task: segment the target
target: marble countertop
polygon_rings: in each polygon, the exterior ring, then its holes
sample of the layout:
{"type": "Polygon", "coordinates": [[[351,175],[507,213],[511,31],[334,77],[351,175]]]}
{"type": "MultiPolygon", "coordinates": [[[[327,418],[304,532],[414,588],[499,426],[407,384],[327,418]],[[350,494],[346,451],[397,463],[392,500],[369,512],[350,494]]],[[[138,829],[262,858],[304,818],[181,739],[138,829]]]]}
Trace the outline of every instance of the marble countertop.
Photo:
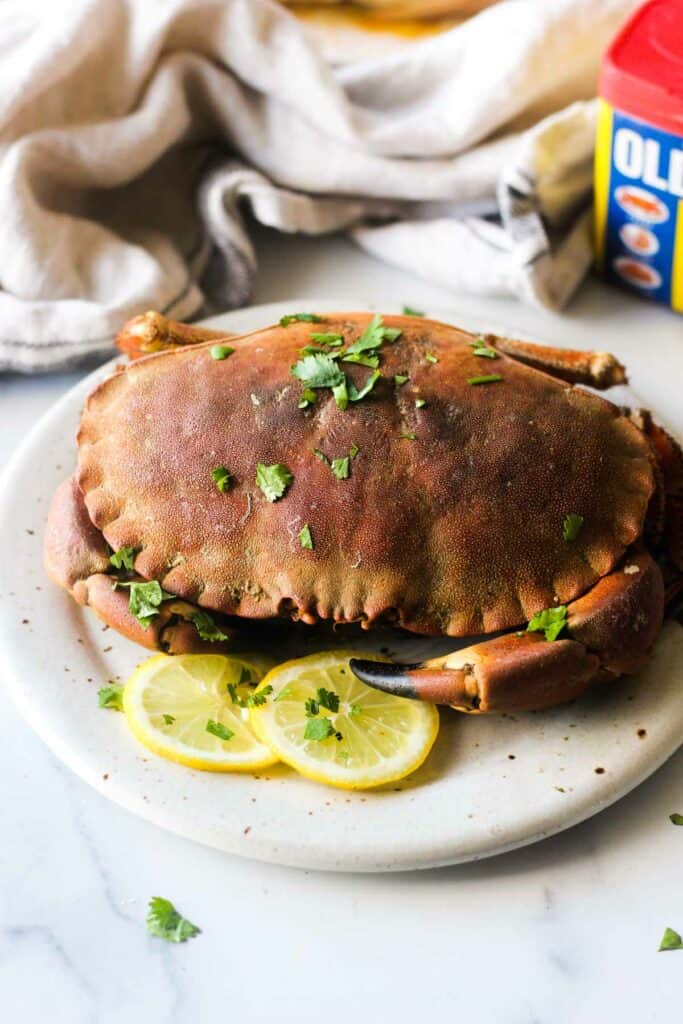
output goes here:
{"type": "MultiPolygon", "coordinates": [[[[320,874],[275,867],[233,858],[166,833],[107,802],[59,764],[5,700],[0,707],[0,1012],[6,1024],[141,1024],[220,1020],[297,1022],[408,1021],[426,1017],[431,1024],[470,1020],[479,1024],[583,1024],[601,1020],[669,1022],[679,1017],[682,954],[656,952],[665,925],[683,932],[683,888],[680,883],[683,831],[669,824],[668,814],[683,810],[683,750],[626,799],[582,825],[535,846],[488,861],[437,871],[387,876],[320,874]],[[174,947],[147,936],[144,925],[147,901],[154,895],[166,896],[203,929],[198,939],[174,947]]],[[[345,240],[282,239],[264,231],[258,237],[260,266],[255,303],[315,294],[458,309],[559,343],[615,351],[629,366],[633,388],[683,435],[683,319],[590,282],[563,315],[543,313],[509,302],[452,295],[370,260],[345,240]]],[[[43,411],[82,375],[67,374],[44,378],[0,377],[0,464],[43,411]]]]}

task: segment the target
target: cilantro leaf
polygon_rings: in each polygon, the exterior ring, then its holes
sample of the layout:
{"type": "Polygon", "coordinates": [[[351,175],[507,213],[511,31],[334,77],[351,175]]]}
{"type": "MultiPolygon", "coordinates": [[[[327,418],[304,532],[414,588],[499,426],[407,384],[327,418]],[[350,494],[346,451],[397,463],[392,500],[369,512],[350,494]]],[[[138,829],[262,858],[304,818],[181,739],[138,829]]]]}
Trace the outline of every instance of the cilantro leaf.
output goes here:
{"type": "Polygon", "coordinates": [[[361,713],[362,710],[360,705],[356,704],[352,704],[350,707],[350,713],[349,711],[351,717],[358,717],[361,713]]]}
{"type": "Polygon", "coordinates": [[[468,385],[476,386],[477,385],[484,385],[502,381],[503,377],[499,374],[491,374],[487,375],[476,376],[467,378],[468,385]]]}
{"type": "Polygon", "coordinates": [[[307,388],[302,391],[300,401],[299,399],[298,408],[305,409],[316,401],[316,393],[311,389],[307,388]]]}
{"type": "Polygon", "coordinates": [[[425,317],[425,312],[417,310],[406,305],[402,306],[402,311],[404,315],[418,317],[425,317]]]}
{"type": "Polygon", "coordinates": [[[98,706],[101,708],[107,708],[112,710],[123,711],[122,701],[123,693],[123,684],[110,683],[98,690],[98,706]]]}
{"type": "Polygon", "coordinates": [[[257,692],[252,694],[247,698],[246,705],[248,707],[256,707],[264,705],[267,701],[267,697],[274,691],[272,685],[268,684],[263,687],[257,692]]]}
{"type": "Polygon", "coordinates": [[[331,389],[336,403],[339,409],[344,410],[347,408],[349,399],[349,394],[346,376],[342,374],[342,380],[331,389]]]}
{"type": "Polygon", "coordinates": [[[677,826],[683,826],[683,815],[677,813],[673,813],[668,817],[672,823],[677,826]]]}
{"type": "Polygon", "coordinates": [[[319,353],[306,356],[291,367],[291,374],[305,384],[309,388],[334,388],[344,381],[345,377],[334,359],[328,353],[319,353]]]}
{"type": "Polygon", "coordinates": [[[309,717],[317,716],[319,712],[319,705],[318,701],[314,698],[307,698],[304,703],[304,707],[306,716],[309,717]]]}
{"type": "Polygon", "coordinates": [[[333,459],[331,463],[331,470],[334,476],[339,480],[343,480],[348,478],[350,474],[350,459],[348,455],[342,458],[333,459]]]}
{"type": "Polygon", "coordinates": [[[576,540],[582,528],[584,521],[584,517],[578,514],[570,513],[565,517],[563,525],[563,538],[567,543],[576,540]]]}
{"type": "MultiPolygon", "coordinates": [[[[381,314],[376,314],[358,339],[347,348],[343,354],[342,359],[351,362],[362,362],[358,357],[369,352],[376,352],[385,341],[394,342],[402,333],[400,328],[390,328],[383,325],[381,314]]],[[[367,363],[364,365],[379,365],[375,363],[367,363]]]]}
{"type": "Polygon", "coordinates": [[[400,439],[408,440],[413,441],[417,439],[417,436],[413,433],[404,433],[400,434],[400,439]]]}
{"type": "Polygon", "coordinates": [[[199,610],[190,617],[201,639],[210,642],[226,641],[230,638],[217,627],[212,617],[208,613],[203,610],[199,610]]]}
{"type": "Polygon", "coordinates": [[[664,932],[658,951],[665,951],[683,949],[683,939],[679,933],[668,927],[667,927],[664,932]]]}
{"type": "Polygon", "coordinates": [[[532,632],[543,632],[546,640],[551,641],[556,640],[565,628],[567,624],[567,608],[563,604],[559,606],[543,610],[533,616],[527,627],[527,631],[532,632]]]}
{"type": "Polygon", "coordinates": [[[217,361],[224,360],[234,353],[235,349],[229,346],[216,344],[212,346],[210,349],[211,358],[217,361]]]}
{"type": "Polygon", "coordinates": [[[115,568],[121,570],[125,570],[129,572],[134,572],[134,563],[137,549],[131,547],[125,546],[120,548],[111,555],[109,559],[110,564],[115,568]]]}
{"type": "Polygon", "coordinates": [[[349,456],[351,459],[355,459],[361,450],[357,444],[353,443],[349,451],[349,456]]]}
{"type": "Polygon", "coordinates": [[[415,408],[419,409],[424,407],[427,404],[425,399],[420,398],[416,398],[418,399],[415,399],[415,408]]]}
{"type": "Polygon", "coordinates": [[[435,364],[439,362],[438,357],[437,357],[431,353],[425,353],[425,360],[431,364],[435,364]]]}
{"type": "Polygon", "coordinates": [[[337,733],[331,720],[326,718],[309,718],[304,733],[304,739],[318,741],[323,741],[329,737],[337,733]]]}
{"type": "Polygon", "coordinates": [[[299,532],[298,537],[302,549],[309,550],[314,550],[314,545],[313,540],[309,524],[305,524],[299,532]]]}
{"type": "Polygon", "coordinates": [[[224,741],[228,741],[234,736],[234,732],[226,726],[215,720],[209,719],[206,724],[205,731],[224,741]]]}
{"type": "Polygon", "coordinates": [[[410,378],[406,375],[398,374],[394,376],[394,382],[397,387],[402,387],[410,378]]]}
{"type": "Polygon", "coordinates": [[[281,317],[279,322],[280,326],[285,327],[294,322],[320,323],[324,322],[323,318],[315,314],[309,313],[294,313],[296,314],[285,315],[281,317]]]}
{"type": "Polygon", "coordinates": [[[473,350],[472,354],[477,357],[481,357],[493,359],[499,358],[499,353],[494,349],[487,345],[485,338],[480,334],[475,340],[468,343],[473,350]]]}
{"type": "Polygon", "coordinates": [[[271,503],[282,497],[293,481],[293,476],[286,466],[279,464],[267,465],[259,462],[257,465],[256,484],[271,503]]]}
{"type": "Polygon", "coordinates": [[[117,581],[114,585],[114,589],[128,587],[130,591],[129,600],[129,609],[144,628],[148,627],[155,616],[159,614],[159,607],[163,601],[176,597],[162,588],[158,581],[153,580],[146,582],[121,582],[117,581]]]}
{"type": "Polygon", "coordinates": [[[166,725],[171,725],[176,721],[175,716],[165,713],[162,716],[163,720],[166,725]]]}
{"type": "Polygon", "coordinates": [[[312,332],[310,337],[314,342],[332,347],[340,347],[343,343],[343,338],[341,334],[335,333],[318,333],[312,332]]]}
{"type": "Polygon", "coordinates": [[[180,943],[199,934],[201,930],[185,918],[181,916],[170,901],[160,897],[154,897],[150,900],[148,913],[146,919],[146,927],[149,934],[167,940],[165,941],[180,943]]]}
{"type": "Polygon", "coordinates": [[[356,353],[348,355],[341,355],[341,361],[363,365],[372,368],[377,368],[379,365],[379,356],[375,354],[367,355],[360,353],[356,353]]]}
{"type": "Polygon", "coordinates": [[[317,688],[317,700],[319,705],[333,712],[337,712],[339,710],[340,702],[339,696],[334,691],[330,691],[324,688],[317,688]]]}
{"type": "Polygon", "coordinates": [[[312,451],[315,456],[318,460],[329,464],[329,460],[327,456],[319,449],[313,447],[312,451]]]}
{"type": "Polygon", "coordinates": [[[381,376],[379,370],[375,370],[367,379],[365,383],[359,391],[352,382],[349,382],[349,397],[352,402],[357,402],[363,398],[372,391],[377,381],[381,376]]]}
{"type": "Polygon", "coordinates": [[[215,467],[211,472],[211,476],[218,490],[223,493],[230,487],[231,481],[231,475],[228,469],[223,466],[215,467]]]}

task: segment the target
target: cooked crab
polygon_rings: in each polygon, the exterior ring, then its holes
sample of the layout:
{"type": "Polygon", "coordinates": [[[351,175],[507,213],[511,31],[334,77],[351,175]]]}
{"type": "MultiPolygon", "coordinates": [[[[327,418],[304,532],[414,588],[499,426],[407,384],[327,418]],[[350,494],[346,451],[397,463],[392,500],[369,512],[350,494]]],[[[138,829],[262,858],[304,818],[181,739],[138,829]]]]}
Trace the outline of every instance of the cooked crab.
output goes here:
{"type": "Polygon", "coordinates": [[[122,332],[119,345],[135,360],[98,385],[88,399],[78,434],[78,471],[57,490],[50,511],[45,548],[49,576],[121,633],[147,647],[173,652],[226,647],[246,620],[280,618],[312,623],[391,623],[419,634],[464,637],[508,631],[424,664],[407,667],[357,660],[352,669],[369,684],[474,712],[538,709],[573,699],[591,684],[636,671],[645,661],[661,628],[665,602],[679,587],[683,562],[683,457],[672,439],[644,413],[621,409],[575,384],[604,388],[625,380],[622,366],[609,354],[566,351],[493,336],[480,337],[422,317],[296,314],[273,326],[216,344],[226,334],[172,324],[156,313],[135,319],[122,332]]]}

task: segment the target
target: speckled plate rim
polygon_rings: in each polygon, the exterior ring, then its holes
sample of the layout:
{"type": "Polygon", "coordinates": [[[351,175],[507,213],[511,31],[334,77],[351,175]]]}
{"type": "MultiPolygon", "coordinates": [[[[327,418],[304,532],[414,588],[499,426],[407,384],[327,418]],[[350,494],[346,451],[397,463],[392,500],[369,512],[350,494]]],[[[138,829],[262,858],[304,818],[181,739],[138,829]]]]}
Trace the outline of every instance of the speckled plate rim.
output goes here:
{"type": "MultiPolygon", "coordinates": [[[[96,690],[112,667],[133,667],[146,653],[109,632],[107,659],[101,656],[96,619],[42,579],[41,531],[56,468],[47,462],[50,442],[73,420],[87,393],[111,368],[112,363],[93,372],[61,398],[39,421],[12,458],[0,480],[0,675],[22,715],[58,758],[108,799],[168,830],[233,854],[305,868],[353,871],[385,871],[435,867],[484,858],[538,841],[575,825],[617,801],[654,772],[679,748],[683,735],[683,703],[678,696],[683,678],[683,629],[669,623],[644,674],[606,695],[591,696],[569,707],[517,719],[468,719],[450,714],[426,766],[401,789],[357,794],[332,791],[277,768],[267,777],[206,775],[155,759],[134,742],[120,716],[97,709],[96,690]],[[92,674],[93,686],[71,688],[53,675],[60,662],[78,657],[92,674]],[[38,478],[47,495],[39,513],[28,513],[25,500],[38,478]],[[35,630],[48,625],[49,641],[39,631],[29,643],[21,616],[34,615],[35,630]],[[31,536],[14,526],[29,520],[36,526],[31,536]],[[596,775],[599,760],[608,766],[596,775]],[[76,648],[75,633],[84,641],[76,648]]],[[[296,299],[236,311],[206,322],[240,331],[271,322],[292,309],[374,308],[370,301],[296,299]]],[[[481,330],[502,330],[498,325],[446,310],[430,310],[430,316],[481,330]]],[[[71,464],[75,448],[65,437],[55,443],[63,456],[63,477],[71,464]]]]}

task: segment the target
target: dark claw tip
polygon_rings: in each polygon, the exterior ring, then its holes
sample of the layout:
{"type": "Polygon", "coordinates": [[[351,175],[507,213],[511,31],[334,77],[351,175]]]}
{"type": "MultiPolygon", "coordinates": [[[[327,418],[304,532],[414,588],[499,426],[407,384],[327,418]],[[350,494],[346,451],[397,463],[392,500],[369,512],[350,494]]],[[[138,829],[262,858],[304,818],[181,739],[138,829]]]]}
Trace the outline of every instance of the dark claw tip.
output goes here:
{"type": "Polygon", "coordinates": [[[419,664],[409,665],[400,665],[390,662],[385,662],[352,658],[349,664],[354,675],[368,685],[383,691],[406,697],[416,698],[417,694],[414,686],[407,673],[420,667],[419,664]]]}

